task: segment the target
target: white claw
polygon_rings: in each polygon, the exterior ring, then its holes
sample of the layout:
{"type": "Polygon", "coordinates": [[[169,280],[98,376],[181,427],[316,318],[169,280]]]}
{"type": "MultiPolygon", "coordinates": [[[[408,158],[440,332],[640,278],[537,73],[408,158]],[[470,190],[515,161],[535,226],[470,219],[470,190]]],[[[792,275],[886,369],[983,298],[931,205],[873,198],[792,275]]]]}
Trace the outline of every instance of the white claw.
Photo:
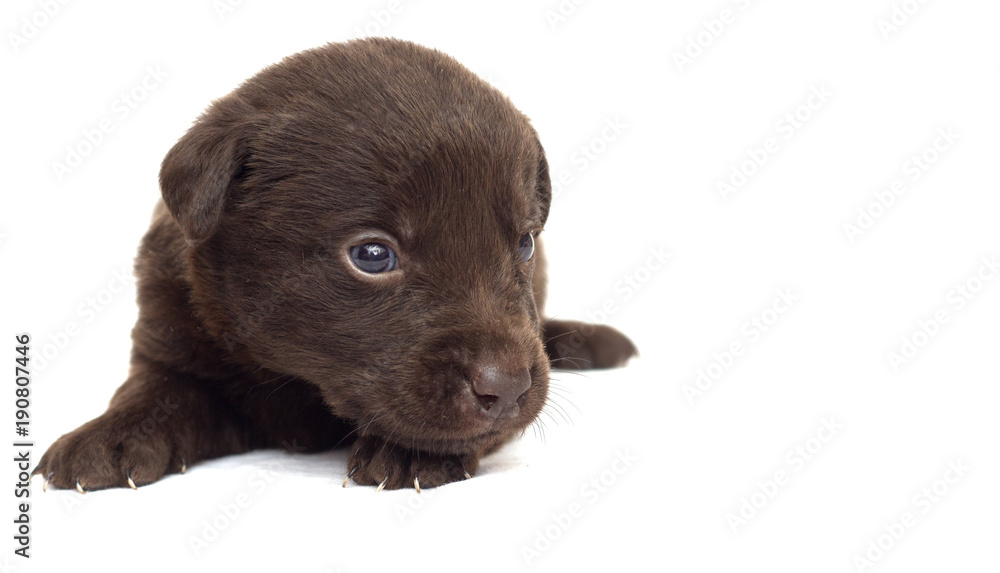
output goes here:
{"type": "Polygon", "coordinates": [[[43,482],[43,492],[45,492],[47,491],[47,487],[49,483],[49,481],[46,477],[43,482]]]}
{"type": "Polygon", "coordinates": [[[137,487],[134,482],[130,476],[127,476],[127,480],[128,484],[133,490],[137,490],[137,487]]]}
{"type": "Polygon", "coordinates": [[[383,490],[388,480],[387,476],[378,486],[375,492],[379,492],[383,490]]]}
{"type": "Polygon", "coordinates": [[[414,485],[415,489],[418,494],[422,493],[421,490],[419,483],[419,480],[417,476],[415,476],[414,481],[414,485]]]}
{"type": "Polygon", "coordinates": [[[183,457],[181,458],[182,462],[182,466],[180,471],[183,475],[185,473],[187,468],[186,465],[184,458],[183,457]]]}
{"type": "Polygon", "coordinates": [[[466,471],[465,470],[464,475],[465,479],[470,479],[473,477],[466,471]]]}
{"type": "Polygon", "coordinates": [[[79,493],[84,494],[86,494],[86,492],[83,488],[79,480],[77,480],[76,485],[76,489],[79,493]]]}
{"type": "Polygon", "coordinates": [[[346,488],[347,482],[351,479],[358,469],[358,466],[354,466],[348,473],[345,478],[345,479],[342,484],[342,487],[346,488]]]}

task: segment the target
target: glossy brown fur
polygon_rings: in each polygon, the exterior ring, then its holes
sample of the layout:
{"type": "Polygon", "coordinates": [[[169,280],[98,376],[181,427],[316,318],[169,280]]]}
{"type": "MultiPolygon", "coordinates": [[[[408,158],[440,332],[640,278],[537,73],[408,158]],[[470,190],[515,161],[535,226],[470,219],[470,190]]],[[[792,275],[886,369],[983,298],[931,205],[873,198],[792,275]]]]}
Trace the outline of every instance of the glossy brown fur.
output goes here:
{"type": "Polygon", "coordinates": [[[264,70],[211,106],[165,157],[160,174],[162,198],[135,262],[140,315],[134,330],[130,374],[103,415],[57,440],[35,469],[57,487],[88,490],[146,484],[201,460],[263,447],[313,452],[353,443],[349,468],[356,483],[395,487],[440,485],[475,472],[480,457],[528,426],[546,401],[550,358],[563,367],[609,367],[623,364],[636,351],[627,338],[609,327],[541,320],[546,275],[540,242],[530,263],[517,260],[517,239],[544,226],[551,196],[545,155],[530,122],[500,93],[445,55],[407,42],[378,39],[330,45],[295,55],[264,70]],[[531,385],[507,418],[487,419],[470,399],[470,369],[482,362],[530,371],[531,385]],[[346,256],[353,240],[375,233],[398,252],[401,272],[362,277],[346,256]]]}

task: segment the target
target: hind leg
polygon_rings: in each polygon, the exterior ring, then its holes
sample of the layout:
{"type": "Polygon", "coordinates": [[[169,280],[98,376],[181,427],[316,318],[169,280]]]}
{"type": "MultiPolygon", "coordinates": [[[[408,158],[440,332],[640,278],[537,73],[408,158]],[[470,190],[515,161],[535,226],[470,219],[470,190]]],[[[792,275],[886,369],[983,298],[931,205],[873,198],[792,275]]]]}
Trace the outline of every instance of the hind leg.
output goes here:
{"type": "Polygon", "coordinates": [[[619,331],[609,326],[575,321],[550,320],[544,323],[543,330],[546,351],[554,368],[565,369],[599,369],[620,367],[639,352],[631,340],[619,331]]]}

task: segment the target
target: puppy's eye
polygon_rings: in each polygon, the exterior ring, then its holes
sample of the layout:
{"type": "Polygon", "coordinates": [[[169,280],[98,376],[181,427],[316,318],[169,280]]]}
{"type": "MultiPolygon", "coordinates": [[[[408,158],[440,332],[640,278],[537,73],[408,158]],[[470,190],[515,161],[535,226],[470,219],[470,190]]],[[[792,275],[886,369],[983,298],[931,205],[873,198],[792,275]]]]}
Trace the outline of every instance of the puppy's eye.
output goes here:
{"type": "Polygon", "coordinates": [[[373,242],[352,246],[349,251],[352,262],[361,270],[367,273],[376,274],[391,271],[398,267],[397,257],[393,250],[384,244],[373,242]]]}
{"type": "Polygon", "coordinates": [[[534,249],[534,241],[532,233],[527,233],[520,238],[518,246],[518,255],[520,262],[526,262],[530,260],[533,255],[534,249]]]}

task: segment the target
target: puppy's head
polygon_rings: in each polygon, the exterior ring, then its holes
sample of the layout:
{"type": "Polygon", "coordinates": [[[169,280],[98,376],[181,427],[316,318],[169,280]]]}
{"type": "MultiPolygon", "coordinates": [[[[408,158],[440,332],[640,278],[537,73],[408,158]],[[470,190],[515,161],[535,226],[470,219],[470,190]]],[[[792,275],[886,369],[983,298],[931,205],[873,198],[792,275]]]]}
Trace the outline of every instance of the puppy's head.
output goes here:
{"type": "Polygon", "coordinates": [[[356,421],[362,431],[437,453],[464,453],[486,449],[529,424],[541,410],[547,394],[548,367],[532,285],[535,269],[534,242],[546,220],[551,193],[545,157],[533,128],[505,97],[446,55],[401,41],[369,40],[331,45],[296,55],[259,73],[209,109],[165,157],[160,176],[164,201],[187,241],[192,271],[192,298],[208,331],[232,348],[237,360],[302,378],[318,386],[335,415],[356,421]]]}

